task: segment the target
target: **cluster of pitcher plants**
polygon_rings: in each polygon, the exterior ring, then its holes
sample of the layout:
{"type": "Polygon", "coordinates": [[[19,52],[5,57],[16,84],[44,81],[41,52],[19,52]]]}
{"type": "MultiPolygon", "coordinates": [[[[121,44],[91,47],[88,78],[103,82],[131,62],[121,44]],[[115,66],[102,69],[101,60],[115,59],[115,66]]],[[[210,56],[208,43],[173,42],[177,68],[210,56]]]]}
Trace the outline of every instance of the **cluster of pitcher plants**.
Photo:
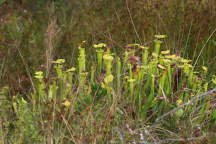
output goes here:
{"type": "MultiPolygon", "coordinates": [[[[198,73],[190,60],[186,59],[178,55],[171,54],[170,50],[161,51],[161,45],[166,37],[165,35],[155,35],[154,45],[154,49],[140,44],[129,44],[125,46],[125,50],[123,54],[118,56],[112,52],[112,50],[106,43],[101,43],[93,45],[95,52],[95,61],[87,61],[84,45],[85,41],[78,45],[79,50],[78,65],[67,69],[66,68],[64,59],[58,59],[52,62],[54,71],[51,72],[53,76],[45,77],[44,72],[40,71],[35,72],[34,79],[35,91],[30,95],[25,97],[17,95],[13,97],[12,104],[6,100],[7,87],[2,89],[1,96],[6,101],[1,101],[0,105],[4,107],[6,112],[10,111],[12,106],[17,122],[12,126],[17,127],[16,136],[19,142],[29,142],[24,138],[27,134],[37,142],[45,140],[41,137],[45,136],[50,142],[55,141],[65,142],[64,136],[68,135],[74,139],[70,140],[76,142],[77,135],[74,131],[83,131],[80,128],[82,118],[89,119],[92,115],[92,119],[104,119],[108,124],[104,127],[102,131],[109,131],[112,123],[107,121],[114,116],[121,115],[115,119],[120,122],[125,116],[134,119],[138,119],[149,124],[153,123],[164,114],[175,108],[180,108],[170,115],[170,127],[179,120],[186,118],[192,113],[199,115],[198,121],[202,121],[207,119],[213,123],[216,118],[216,111],[211,101],[215,98],[215,95],[206,98],[200,99],[184,107],[179,106],[189,102],[198,95],[208,91],[216,86],[216,76],[208,76],[208,68],[203,65],[198,73]],[[99,110],[101,114],[93,114],[98,112],[99,110]]],[[[13,135],[10,131],[12,125],[7,122],[3,122],[8,132],[7,136],[13,135]]],[[[97,132],[88,132],[93,134],[97,132]]],[[[13,138],[11,136],[11,143],[13,138]]]]}

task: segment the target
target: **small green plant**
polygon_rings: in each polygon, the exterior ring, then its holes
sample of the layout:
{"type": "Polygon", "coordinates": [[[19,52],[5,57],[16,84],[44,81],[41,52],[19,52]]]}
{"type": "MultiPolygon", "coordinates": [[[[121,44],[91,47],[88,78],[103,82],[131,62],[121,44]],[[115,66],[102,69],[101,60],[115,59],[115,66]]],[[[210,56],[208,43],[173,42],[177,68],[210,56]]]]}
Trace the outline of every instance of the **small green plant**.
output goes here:
{"type": "Polygon", "coordinates": [[[84,90],[85,85],[85,81],[88,74],[88,72],[86,72],[86,60],[85,49],[81,47],[81,45],[86,42],[84,40],[83,42],[79,47],[79,55],[78,59],[79,73],[79,78],[81,91],[84,90]]]}
{"type": "Polygon", "coordinates": [[[103,57],[106,71],[106,74],[104,80],[105,86],[107,90],[107,93],[108,99],[110,103],[112,102],[111,93],[113,85],[113,78],[114,78],[112,74],[112,65],[113,57],[111,55],[107,54],[106,53],[103,57]]]}
{"type": "Polygon", "coordinates": [[[117,78],[116,80],[117,82],[116,81],[117,93],[119,97],[121,94],[121,62],[119,56],[117,59],[117,67],[116,74],[117,78]]]}
{"type": "Polygon", "coordinates": [[[98,67],[98,72],[101,73],[102,66],[102,62],[104,50],[102,48],[106,47],[106,45],[107,44],[101,43],[97,45],[95,43],[94,47],[96,50],[97,57],[98,67]]]}

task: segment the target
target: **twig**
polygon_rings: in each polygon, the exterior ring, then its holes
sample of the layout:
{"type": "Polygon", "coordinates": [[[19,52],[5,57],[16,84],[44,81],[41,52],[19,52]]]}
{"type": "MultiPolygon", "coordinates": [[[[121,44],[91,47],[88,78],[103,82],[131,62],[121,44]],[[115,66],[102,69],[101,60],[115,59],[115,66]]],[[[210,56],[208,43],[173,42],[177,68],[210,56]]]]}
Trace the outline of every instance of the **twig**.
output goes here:
{"type": "Polygon", "coordinates": [[[29,68],[24,58],[24,57],[21,52],[19,48],[19,43],[16,39],[15,44],[15,46],[18,51],[19,54],[25,67],[26,71],[32,86],[34,93],[36,93],[36,90],[31,76],[29,68]]]}
{"type": "Polygon", "coordinates": [[[126,0],[126,4],[127,8],[131,21],[132,24],[135,32],[137,36],[137,38],[138,38],[140,43],[142,43],[137,31],[134,23],[132,17],[128,4],[128,0],[126,0]]]}
{"type": "Polygon", "coordinates": [[[199,58],[201,55],[203,51],[203,50],[207,44],[208,42],[216,31],[216,28],[211,34],[204,45],[203,46],[194,64],[194,68],[195,67],[197,63],[199,58]]]}
{"type": "Polygon", "coordinates": [[[152,126],[156,124],[165,117],[169,115],[170,115],[170,114],[175,112],[181,108],[182,108],[190,104],[192,104],[197,101],[202,99],[205,98],[209,97],[212,93],[216,91],[216,86],[215,88],[209,91],[202,94],[196,96],[190,100],[190,101],[183,104],[176,108],[175,108],[168,112],[158,118],[157,118],[155,122],[152,126]]]}
{"type": "Polygon", "coordinates": [[[204,139],[205,137],[205,135],[197,137],[184,138],[174,139],[170,138],[168,139],[162,140],[158,143],[156,144],[159,144],[168,143],[172,141],[173,142],[186,142],[191,141],[204,139]]]}

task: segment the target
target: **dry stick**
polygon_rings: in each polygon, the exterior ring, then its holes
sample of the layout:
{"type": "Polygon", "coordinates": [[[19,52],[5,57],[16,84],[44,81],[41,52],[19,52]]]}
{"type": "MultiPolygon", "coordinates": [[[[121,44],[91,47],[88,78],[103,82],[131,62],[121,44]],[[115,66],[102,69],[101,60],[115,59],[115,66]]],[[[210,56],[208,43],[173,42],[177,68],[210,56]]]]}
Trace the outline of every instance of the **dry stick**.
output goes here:
{"type": "Polygon", "coordinates": [[[19,48],[19,44],[16,39],[15,44],[15,46],[18,51],[24,65],[28,76],[32,86],[34,93],[36,93],[36,91],[32,78],[27,64],[19,48]]]}
{"type": "Polygon", "coordinates": [[[1,62],[0,75],[0,79],[3,79],[5,73],[4,68],[6,64],[6,61],[7,57],[6,55],[3,59],[2,64],[1,62]]]}
{"type": "Polygon", "coordinates": [[[200,137],[196,137],[184,138],[172,139],[172,138],[161,140],[158,142],[145,142],[141,144],[166,144],[170,142],[183,142],[188,141],[186,142],[196,140],[201,140],[205,138],[205,136],[198,136],[200,137]]]}
{"type": "Polygon", "coordinates": [[[75,141],[74,137],[72,133],[72,129],[70,125],[63,115],[61,113],[61,116],[66,125],[67,128],[72,140],[75,142],[75,141]]]}
{"type": "Polygon", "coordinates": [[[182,108],[190,104],[192,104],[197,101],[202,99],[205,98],[209,97],[210,95],[216,91],[216,86],[215,88],[209,91],[202,94],[196,96],[190,100],[190,101],[183,104],[176,108],[175,108],[168,112],[156,119],[155,123],[151,126],[151,127],[155,125],[156,124],[165,117],[169,115],[170,115],[170,114],[175,112],[181,108],[182,108]]]}
{"type": "Polygon", "coordinates": [[[198,61],[198,60],[202,53],[204,48],[205,48],[208,42],[216,31],[216,28],[211,34],[202,48],[194,64],[194,68],[195,67],[198,61]]]}
{"type": "Polygon", "coordinates": [[[158,143],[156,144],[159,144],[168,143],[172,141],[175,142],[182,142],[196,140],[200,140],[205,138],[205,136],[198,136],[200,137],[195,137],[185,138],[173,139],[169,138],[169,139],[162,140],[158,143]]]}
{"type": "Polygon", "coordinates": [[[183,59],[185,56],[185,52],[188,46],[189,38],[191,34],[192,24],[193,26],[193,21],[191,21],[191,24],[189,29],[189,33],[188,33],[186,42],[183,52],[183,59]]]}
{"type": "Polygon", "coordinates": [[[131,21],[132,24],[135,32],[137,36],[137,38],[138,38],[140,43],[142,44],[141,40],[139,36],[134,23],[132,18],[130,10],[128,6],[128,0],[126,0],[126,4],[127,8],[131,21]]]}
{"type": "Polygon", "coordinates": [[[143,144],[166,144],[172,142],[183,142],[188,141],[186,142],[197,140],[201,140],[205,138],[207,136],[205,135],[201,135],[203,136],[196,137],[182,138],[169,138],[153,142],[143,141],[140,142],[143,144]]]}

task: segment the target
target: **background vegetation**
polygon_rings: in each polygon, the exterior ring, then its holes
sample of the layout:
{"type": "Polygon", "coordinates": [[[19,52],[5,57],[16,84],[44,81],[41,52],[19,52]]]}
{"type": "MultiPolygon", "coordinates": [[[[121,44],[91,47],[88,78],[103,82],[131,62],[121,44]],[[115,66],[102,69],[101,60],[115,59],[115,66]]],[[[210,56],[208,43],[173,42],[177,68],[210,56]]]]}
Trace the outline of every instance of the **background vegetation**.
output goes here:
{"type": "MultiPolygon", "coordinates": [[[[177,99],[172,101],[171,106],[158,105],[154,108],[162,108],[160,114],[155,115],[151,105],[141,109],[133,105],[138,102],[132,100],[129,105],[127,97],[133,92],[139,94],[139,85],[132,90],[133,85],[125,86],[122,75],[120,90],[124,91],[121,98],[114,103],[107,96],[117,95],[119,89],[114,89],[114,94],[102,86],[100,79],[101,72],[98,68],[98,60],[94,45],[102,42],[107,44],[110,48],[110,55],[114,57],[112,71],[116,79],[118,75],[116,66],[118,62],[117,55],[121,58],[121,75],[129,74],[130,67],[123,60],[127,44],[138,44],[149,47],[148,64],[156,58],[150,55],[155,51],[154,34],[166,34],[167,36],[160,48],[162,51],[169,50],[171,54],[192,60],[193,72],[199,72],[193,79],[202,79],[200,86],[193,87],[188,81],[184,80],[174,92],[172,87],[168,87],[166,95],[171,97],[176,94],[188,95],[182,99],[183,103],[192,99],[192,94],[185,89],[197,90],[193,95],[198,95],[213,88],[212,80],[216,70],[216,32],[216,1],[212,0],[96,0],[63,0],[50,1],[34,0],[0,0],[0,62],[1,113],[0,118],[2,143],[54,143],[92,143],[115,142],[119,143],[135,141],[139,143],[141,137],[139,132],[148,125],[153,126],[156,119],[176,107],[177,99]],[[65,87],[69,81],[58,82],[61,76],[56,74],[56,70],[52,62],[62,57],[66,62],[62,71],[74,66],[78,70],[74,73],[72,87],[55,90],[54,80],[58,87],[65,87]],[[89,72],[89,76],[83,80],[85,86],[80,86],[81,76],[79,70],[81,56],[79,46],[85,47],[85,72],[89,72]],[[80,94],[80,88],[87,89],[87,99],[75,100],[71,98],[74,94],[68,94],[67,89],[80,94]],[[62,99],[50,99],[34,101],[34,96],[49,95],[49,90],[63,97],[62,99]],[[38,81],[34,76],[36,71],[43,71],[43,81],[38,81]],[[71,111],[66,110],[61,105],[68,100],[71,111]],[[92,69],[96,71],[94,83],[90,80],[92,69]],[[90,98],[96,94],[103,98],[95,101],[90,98]],[[151,111],[145,117],[141,111],[151,111]],[[207,73],[203,69],[203,65],[208,67],[207,73]],[[82,40],[87,41],[81,45],[82,40]],[[58,115],[55,119],[52,115],[58,115]],[[67,99],[63,99],[66,94],[67,99]],[[136,116],[132,116],[135,111],[136,116]],[[78,103],[78,105],[71,104],[78,103]]],[[[173,120],[173,123],[169,124],[171,117],[152,130],[146,142],[156,142],[167,143],[161,139],[167,139],[174,143],[178,141],[187,143],[185,137],[196,138],[193,134],[197,127],[201,128],[200,136],[207,135],[204,139],[191,140],[195,143],[213,143],[215,137],[213,129],[215,117],[207,114],[213,113],[215,95],[211,100],[207,99],[195,105],[194,109],[188,108],[184,109],[184,117],[180,120],[173,120]],[[192,110],[195,115],[188,115],[192,110]],[[195,121],[195,126],[190,121],[195,121]],[[200,116],[200,112],[206,114],[200,116]],[[204,111],[203,107],[207,107],[204,111]]],[[[161,94],[160,87],[153,88],[150,82],[144,89],[155,89],[155,94],[145,90],[145,95],[150,94],[156,97],[161,94]]],[[[161,84],[160,75],[164,73],[158,67],[158,72],[146,72],[160,76],[154,80],[161,84]]],[[[142,58],[141,50],[137,50],[133,55],[142,58]]],[[[167,77],[176,77],[174,69],[167,77]]],[[[159,62],[151,65],[156,66],[163,63],[159,62]]],[[[142,100],[142,104],[146,104],[146,100],[142,100]]]]}

